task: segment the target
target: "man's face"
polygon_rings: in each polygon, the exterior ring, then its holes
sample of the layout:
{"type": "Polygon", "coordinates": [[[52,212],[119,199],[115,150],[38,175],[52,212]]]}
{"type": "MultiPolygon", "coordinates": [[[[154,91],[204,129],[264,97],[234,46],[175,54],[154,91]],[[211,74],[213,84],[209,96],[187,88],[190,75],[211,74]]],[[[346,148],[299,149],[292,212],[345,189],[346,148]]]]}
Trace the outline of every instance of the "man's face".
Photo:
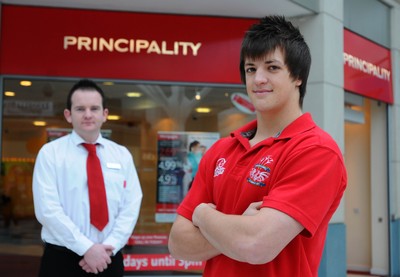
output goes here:
{"type": "Polygon", "coordinates": [[[71,110],[66,109],[64,112],[65,117],[68,122],[72,124],[74,130],[83,138],[88,141],[96,139],[100,131],[102,124],[106,121],[108,113],[108,109],[103,109],[102,102],[102,98],[99,92],[95,90],[83,90],[79,89],[74,92],[71,98],[72,105],[71,106],[71,110]]]}
{"type": "Polygon", "coordinates": [[[285,64],[285,59],[281,49],[277,48],[276,50],[258,59],[253,60],[245,59],[244,67],[246,79],[246,86],[247,92],[257,112],[262,113],[278,113],[293,108],[299,107],[299,87],[301,84],[301,80],[295,80],[290,76],[290,72],[285,64]]]}

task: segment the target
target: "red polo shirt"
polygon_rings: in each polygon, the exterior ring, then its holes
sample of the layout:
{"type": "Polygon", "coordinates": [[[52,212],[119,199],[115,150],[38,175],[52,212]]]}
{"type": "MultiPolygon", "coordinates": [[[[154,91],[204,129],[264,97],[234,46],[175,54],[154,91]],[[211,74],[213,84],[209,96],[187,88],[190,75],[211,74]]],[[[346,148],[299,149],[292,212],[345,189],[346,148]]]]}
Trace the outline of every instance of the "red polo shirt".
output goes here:
{"type": "Polygon", "coordinates": [[[304,226],[304,231],[292,240],[273,261],[262,265],[253,265],[233,260],[223,255],[219,255],[207,261],[203,276],[257,276],[298,277],[317,276],[329,221],[339,204],[347,183],[347,176],[341,152],[334,140],[313,122],[311,115],[307,113],[297,119],[284,129],[278,137],[271,137],[250,148],[249,139],[257,127],[256,120],[250,123],[232,133],[230,137],[221,139],[210,148],[202,159],[192,187],[178,209],[178,213],[190,220],[195,207],[201,203],[214,203],[219,211],[228,214],[242,214],[251,202],[263,201],[263,206],[279,210],[291,216],[304,226]]]}

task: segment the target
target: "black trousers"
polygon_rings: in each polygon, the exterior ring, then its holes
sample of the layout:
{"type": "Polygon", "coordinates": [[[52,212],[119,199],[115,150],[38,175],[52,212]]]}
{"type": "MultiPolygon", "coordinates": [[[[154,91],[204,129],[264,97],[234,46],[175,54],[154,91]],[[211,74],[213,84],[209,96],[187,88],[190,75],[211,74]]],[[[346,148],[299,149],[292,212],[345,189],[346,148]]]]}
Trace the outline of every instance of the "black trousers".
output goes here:
{"type": "Polygon", "coordinates": [[[79,262],[83,257],[78,255],[72,251],[68,250],[67,248],[54,245],[46,243],[44,248],[44,252],[41,261],[39,273],[39,277],[91,277],[95,276],[104,277],[122,277],[124,273],[123,257],[120,251],[115,255],[111,257],[112,263],[108,265],[107,269],[100,273],[96,274],[91,273],[87,273],[83,270],[79,264],[79,262]]]}

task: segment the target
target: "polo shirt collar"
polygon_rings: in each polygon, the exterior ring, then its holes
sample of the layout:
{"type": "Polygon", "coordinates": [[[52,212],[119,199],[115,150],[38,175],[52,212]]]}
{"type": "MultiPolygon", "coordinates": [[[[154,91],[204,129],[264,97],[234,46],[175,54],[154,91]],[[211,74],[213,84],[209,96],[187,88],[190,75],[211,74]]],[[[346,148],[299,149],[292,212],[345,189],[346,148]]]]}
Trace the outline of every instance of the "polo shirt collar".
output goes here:
{"type": "MultiPolygon", "coordinates": [[[[285,139],[293,137],[299,134],[309,130],[316,126],[314,122],[310,113],[305,113],[296,119],[282,130],[278,137],[275,138],[275,140],[285,139]]],[[[237,138],[242,144],[248,144],[248,140],[253,136],[257,128],[257,120],[253,120],[247,124],[242,127],[231,133],[231,137],[237,138]]]]}
{"type": "Polygon", "coordinates": [[[284,129],[283,130],[280,135],[277,139],[280,139],[291,138],[297,135],[305,132],[315,127],[315,122],[314,122],[310,113],[304,113],[304,114],[297,118],[284,129]]]}

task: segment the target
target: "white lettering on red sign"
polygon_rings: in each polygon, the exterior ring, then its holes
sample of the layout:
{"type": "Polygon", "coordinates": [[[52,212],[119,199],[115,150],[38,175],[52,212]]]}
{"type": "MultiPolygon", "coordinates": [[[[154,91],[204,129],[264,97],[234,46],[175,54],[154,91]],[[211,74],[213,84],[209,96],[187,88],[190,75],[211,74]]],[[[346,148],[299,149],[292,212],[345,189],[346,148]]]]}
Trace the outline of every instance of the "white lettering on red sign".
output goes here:
{"type": "Polygon", "coordinates": [[[151,40],[118,38],[119,39],[110,38],[108,39],[101,37],[71,36],[64,36],[63,49],[67,50],[71,48],[75,48],[79,51],[90,51],[95,52],[97,51],[101,52],[106,51],[124,53],[142,53],[164,55],[181,55],[185,56],[190,55],[197,56],[202,43],[201,42],[193,43],[195,42],[176,41],[172,42],[151,40]]]}
{"type": "Polygon", "coordinates": [[[204,269],[205,262],[199,261],[189,261],[177,260],[173,258],[170,254],[125,254],[123,261],[125,271],[147,271],[178,270],[200,270],[204,269]]]}
{"type": "Polygon", "coordinates": [[[390,81],[391,72],[390,71],[386,69],[371,63],[362,59],[346,53],[344,53],[344,64],[349,66],[350,67],[376,77],[383,80],[390,81]]]}

